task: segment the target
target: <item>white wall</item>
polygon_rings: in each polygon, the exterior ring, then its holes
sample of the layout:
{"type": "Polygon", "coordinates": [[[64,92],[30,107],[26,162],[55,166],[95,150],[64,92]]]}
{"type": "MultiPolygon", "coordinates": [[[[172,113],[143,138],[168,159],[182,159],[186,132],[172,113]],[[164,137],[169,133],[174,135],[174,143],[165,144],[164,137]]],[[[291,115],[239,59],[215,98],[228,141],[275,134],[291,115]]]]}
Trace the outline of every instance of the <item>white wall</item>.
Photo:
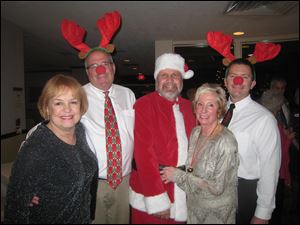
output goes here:
{"type": "Polygon", "coordinates": [[[23,35],[22,31],[15,25],[1,18],[1,135],[6,134],[13,132],[16,132],[16,119],[20,117],[21,125],[20,129],[25,129],[25,117],[26,119],[25,110],[24,69],[24,58],[23,35]]]}
{"type": "Polygon", "coordinates": [[[173,41],[171,40],[156,40],[155,43],[155,59],[161,55],[165,53],[170,53],[174,52],[173,45],[173,41]]]}

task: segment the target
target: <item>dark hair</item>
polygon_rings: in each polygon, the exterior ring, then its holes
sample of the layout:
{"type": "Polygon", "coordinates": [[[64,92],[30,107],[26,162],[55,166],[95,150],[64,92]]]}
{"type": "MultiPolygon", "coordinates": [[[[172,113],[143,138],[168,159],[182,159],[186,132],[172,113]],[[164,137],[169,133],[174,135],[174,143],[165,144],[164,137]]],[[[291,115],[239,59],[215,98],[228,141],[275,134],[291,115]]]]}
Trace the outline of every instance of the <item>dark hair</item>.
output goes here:
{"type": "Polygon", "coordinates": [[[239,59],[236,59],[231,62],[230,63],[227,68],[225,72],[225,78],[226,78],[231,67],[232,66],[237,64],[241,65],[245,65],[249,67],[251,69],[252,79],[252,80],[256,80],[256,76],[255,69],[253,65],[249,60],[241,58],[237,58],[239,59]]]}

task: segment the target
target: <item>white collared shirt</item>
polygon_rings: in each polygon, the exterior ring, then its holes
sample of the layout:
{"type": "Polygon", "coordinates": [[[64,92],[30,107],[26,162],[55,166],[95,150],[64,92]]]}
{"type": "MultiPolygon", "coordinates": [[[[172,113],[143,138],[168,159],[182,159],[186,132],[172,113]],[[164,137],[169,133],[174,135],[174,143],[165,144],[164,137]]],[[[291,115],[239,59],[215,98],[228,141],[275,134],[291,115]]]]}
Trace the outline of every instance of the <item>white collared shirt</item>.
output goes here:
{"type": "MultiPolygon", "coordinates": [[[[89,106],[87,112],[82,117],[81,122],[84,124],[88,143],[91,149],[95,154],[98,160],[99,172],[99,178],[106,179],[107,177],[107,164],[106,141],[105,133],[104,110],[104,106],[105,96],[102,90],[95,87],[90,83],[83,86],[83,87],[87,94],[89,106]]],[[[134,139],[133,140],[134,118],[134,114],[133,105],[136,99],[134,93],[128,88],[113,84],[109,90],[109,96],[112,102],[116,116],[121,140],[122,154],[122,175],[125,176],[131,172],[131,162],[132,162],[134,139]]]]}
{"type": "MultiPolygon", "coordinates": [[[[257,186],[257,192],[258,196],[257,205],[255,216],[264,219],[269,219],[275,206],[275,195],[281,161],[281,148],[280,135],[278,129],[277,122],[274,116],[265,108],[251,99],[250,94],[247,97],[240,101],[235,103],[235,107],[231,121],[228,127],[234,134],[237,140],[240,159],[240,163],[238,171],[238,177],[251,180],[252,179],[259,179],[257,186]]],[[[227,101],[229,106],[232,102],[231,101],[227,101]]]]}

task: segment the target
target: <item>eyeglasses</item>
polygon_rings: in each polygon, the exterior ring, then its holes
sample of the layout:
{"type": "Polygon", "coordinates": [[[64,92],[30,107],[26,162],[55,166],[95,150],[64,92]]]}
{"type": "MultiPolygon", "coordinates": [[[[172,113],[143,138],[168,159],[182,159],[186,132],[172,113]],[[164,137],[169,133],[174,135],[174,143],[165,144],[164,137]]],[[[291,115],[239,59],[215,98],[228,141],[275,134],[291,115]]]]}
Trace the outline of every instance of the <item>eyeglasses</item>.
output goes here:
{"type": "Polygon", "coordinates": [[[89,69],[93,70],[97,68],[99,66],[104,66],[106,68],[110,65],[114,63],[110,61],[104,61],[99,64],[95,63],[88,66],[87,67],[88,71],[89,69]]]}

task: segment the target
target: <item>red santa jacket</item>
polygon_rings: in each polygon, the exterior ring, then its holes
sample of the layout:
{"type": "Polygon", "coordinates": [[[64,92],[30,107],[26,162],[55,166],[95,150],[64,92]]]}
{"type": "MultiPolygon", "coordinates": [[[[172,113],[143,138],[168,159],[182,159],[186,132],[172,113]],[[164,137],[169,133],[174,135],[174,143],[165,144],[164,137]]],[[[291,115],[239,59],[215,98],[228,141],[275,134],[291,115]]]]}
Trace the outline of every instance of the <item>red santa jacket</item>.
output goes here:
{"type": "MultiPolygon", "coordinates": [[[[153,92],[137,100],[134,106],[135,112],[134,147],[134,158],[136,165],[136,169],[133,169],[130,180],[130,202],[132,207],[138,210],[146,212],[150,214],[165,210],[170,207],[174,200],[174,183],[164,184],[160,178],[159,165],[176,166],[178,158],[178,144],[176,134],[176,128],[175,119],[173,111],[173,106],[174,102],[169,101],[155,92],[153,92]]],[[[196,122],[192,109],[192,105],[190,101],[178,96],[179,108],[183,116],[186,133],[188,140],[192,129],[195,126],[196,122]]]]}

